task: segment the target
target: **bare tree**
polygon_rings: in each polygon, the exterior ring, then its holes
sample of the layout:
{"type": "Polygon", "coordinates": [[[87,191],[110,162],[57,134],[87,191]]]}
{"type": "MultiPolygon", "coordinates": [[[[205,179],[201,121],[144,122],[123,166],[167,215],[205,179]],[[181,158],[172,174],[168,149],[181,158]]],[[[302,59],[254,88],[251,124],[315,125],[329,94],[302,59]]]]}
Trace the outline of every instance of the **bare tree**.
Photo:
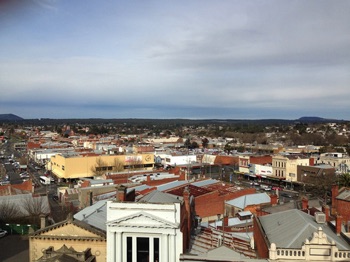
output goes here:
{"type": "Polygon", "coordinates": [[[23,215],[20,210],[16,204],[11,203],[7,200],[8,201],[4,201],[0,202],[0,221],[5,222],[7,222],[17,218],[23,216],[23,215]]]}
{"type": "Polygon", "coordinates": [[[132,157],[132,158],[128,160],[128,167],[130,171],[139,170],[143,168],[142,159],[141,159],[137,157],[132,157]]]}
{"type": "Polygon", "coordinates": [[[100,157],[96,159],[96,163],[95,165],[91,167],[91,172],[96,176],[100,176],[106,173],[107,171],[107,165],[105,161],[103,161],[101,157],[100,157]]]}
{"type": "Polygon", "coordinates": [[[44,197],[40,196],[38,197],[29,197],[24,200],[24,204],[23,206],[25,210],[28,214],[30,216],[39,216],[44,213],[48,211],[47,208],[48,208],[46,204],[48,204],[44,201],[44,197]]]}
{"type": "Polygon", "coordinates": [[[118,158],[114,158],[113,163],[113,171],[119,172],[124,170],[124,165],[118,158]]]}
{"type": "Polygon", "coordinates": [[[45,201],[45,197],[43,196],[40,196],[36,197],[29,197],[23,200],[23,208],[27,214],[24,215],[28,216],[25,218],[29,221],[28,222],[33,224],[40,225],[40,216],[43,214],[47,214],[50,212],[48,204],[48,201],[45,201]]]}

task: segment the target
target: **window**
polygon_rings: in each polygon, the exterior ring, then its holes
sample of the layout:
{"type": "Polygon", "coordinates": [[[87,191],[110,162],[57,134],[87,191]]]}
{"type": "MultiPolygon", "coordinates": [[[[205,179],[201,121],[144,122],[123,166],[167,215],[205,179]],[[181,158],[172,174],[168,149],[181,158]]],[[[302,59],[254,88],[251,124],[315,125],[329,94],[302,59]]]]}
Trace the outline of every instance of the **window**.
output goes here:
{"type": "Polygon", "coordinates": [[[151,261],[155,262],[159,262],[159,253],[160,247],[159,242],[159,238],[149,237],[133,237],[130,236],[126,237],[126,261],[129,262],[147,262],[151,261]],[[135,254],[137,255],[134,259],[133,255],[135,254]]]}

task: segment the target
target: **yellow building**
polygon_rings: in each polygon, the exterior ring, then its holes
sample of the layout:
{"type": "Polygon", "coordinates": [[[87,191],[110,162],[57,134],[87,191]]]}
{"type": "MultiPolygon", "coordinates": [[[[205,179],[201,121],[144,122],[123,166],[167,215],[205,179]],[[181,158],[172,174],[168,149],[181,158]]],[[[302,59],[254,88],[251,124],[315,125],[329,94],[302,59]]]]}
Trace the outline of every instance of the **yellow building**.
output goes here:
{"type": "Polygon", "coordinates": [[[146,154],[128,155],[97,155],[99,156],[67,155],[59,154],[51,157],[50,161],[47,166],[47,169],[51,171],[57,178],[71,179],[83,177],[90,177],[102,175],[108,172],[119,172],[127,170],[152,170],[154,166],[154,155],[150,153],[146,154]]]}

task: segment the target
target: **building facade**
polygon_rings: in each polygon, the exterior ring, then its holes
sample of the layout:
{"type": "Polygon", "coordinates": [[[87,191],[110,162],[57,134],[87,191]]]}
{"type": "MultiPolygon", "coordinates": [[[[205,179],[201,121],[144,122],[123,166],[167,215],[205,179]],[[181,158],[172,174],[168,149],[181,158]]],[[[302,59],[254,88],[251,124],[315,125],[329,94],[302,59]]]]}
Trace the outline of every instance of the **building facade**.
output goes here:
{"type": "Polygon", "coordinates": [[[119,170],[123,171],[128,170],[138,170],[136,169],[152,170],[154,166],[154,158],[153,154],[124,155],[98,155],[90,156],[76,155],[72,156],[59,154],[52,157],[47,167],[53,174],[59,178],[67,179],[71,179],[83,177],[93,177],[98,173],[102,174],[119,170]]]}
{"type": "Polygon", "coordinates": [[[111,262],[118,261],[134,262],[139,261],[157,261],[172,262],[179,261],[181,252],[183,254],[183,235],[180,229],[181,223],[180,209],[181,203],[158,204],[144,203],[116,202],[109,201],[107,204],[107,261],[111,262]]]}

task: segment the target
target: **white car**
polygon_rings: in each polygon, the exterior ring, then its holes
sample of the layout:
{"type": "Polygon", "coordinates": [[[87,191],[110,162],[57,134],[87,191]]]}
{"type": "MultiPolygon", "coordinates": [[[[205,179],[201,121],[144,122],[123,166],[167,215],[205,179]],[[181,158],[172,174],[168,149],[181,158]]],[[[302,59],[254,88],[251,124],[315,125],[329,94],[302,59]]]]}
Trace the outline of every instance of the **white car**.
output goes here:
{"type": "Polygon", "coordinates": [[[0,229],[0,238],[5,236],[7,233],[7,231],[0,229]]]}

